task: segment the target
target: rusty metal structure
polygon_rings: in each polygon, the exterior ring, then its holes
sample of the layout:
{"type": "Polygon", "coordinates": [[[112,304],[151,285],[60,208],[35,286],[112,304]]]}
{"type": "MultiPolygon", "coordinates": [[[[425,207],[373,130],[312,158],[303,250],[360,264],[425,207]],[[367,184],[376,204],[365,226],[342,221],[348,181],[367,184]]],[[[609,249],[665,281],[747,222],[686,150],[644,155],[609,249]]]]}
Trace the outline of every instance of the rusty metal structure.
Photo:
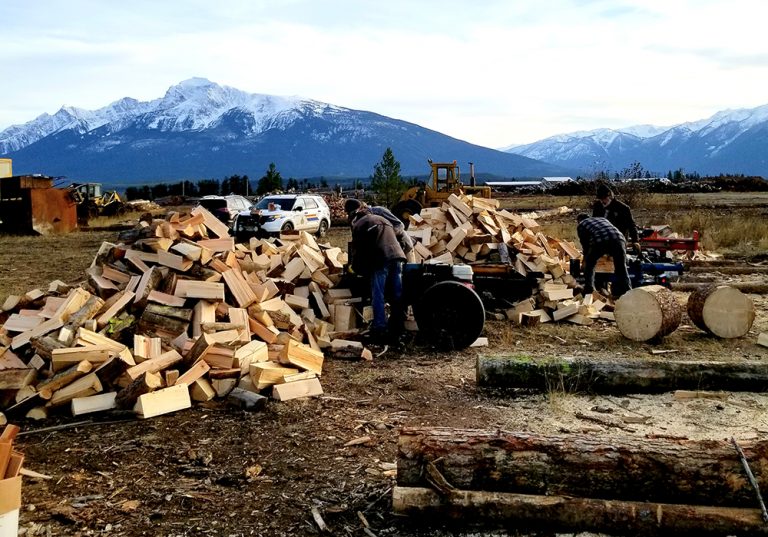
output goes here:
{"type": "Polygon", "coordinates": [[[53,178],[41,175],[20,175],[22,176],[0,177],[0,233],[37,234],[69,233],[77,228],[77,217],[76,204],[67,190],[53,187],[53,178]]]}

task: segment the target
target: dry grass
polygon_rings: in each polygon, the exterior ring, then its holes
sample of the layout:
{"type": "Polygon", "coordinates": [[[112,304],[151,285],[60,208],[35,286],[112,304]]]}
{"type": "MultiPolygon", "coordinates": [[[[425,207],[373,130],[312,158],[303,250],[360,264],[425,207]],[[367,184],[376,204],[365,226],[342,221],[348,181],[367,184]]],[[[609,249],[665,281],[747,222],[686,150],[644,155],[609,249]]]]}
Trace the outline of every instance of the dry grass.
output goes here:
{"type": "Polygon", "coordinates": [[[119,216],[103,216],[93,217],[88,219],[88,226],[94,228],[98,228],[124,224],[135,224],[144,213],[140,211],[131,211],[119,216]]]}
{"type": "Polygon", "coordinates": [[[28,236],[0,235],[0,300],[11,294],[22,294],[37,287],[46,286],[52,280],[59,279],[67,283],[75,283],[86,278],[85,272],[103,241],[114,241],[117,237],[115,232],[74,232],[69,234],[44,236],[28,236]]]}
{"type": "MultiPolygon", "coordinates": [[[[765,209],[768,205],[768,193],[738,193],[727,192],[710,194],[644,194],[633,201],[633,213],[639,226],[668,225],[680,236],[689,237],[697,230],[700,235],[700,244],[703,249],[728,255],[749,256],[768,251],[768,220],[765,209]]],[[[590,210],[592,199],[587,196],[532,196],[534,197],[500,198],[501,207],[516,211],[524,211],[558,207],[564,205],[573,208],[576,213],[590,210]]],[[[571,214],[563,217],[539,220],[543,232],[550,236],[577,242],[575,215],[571,214]]]]}

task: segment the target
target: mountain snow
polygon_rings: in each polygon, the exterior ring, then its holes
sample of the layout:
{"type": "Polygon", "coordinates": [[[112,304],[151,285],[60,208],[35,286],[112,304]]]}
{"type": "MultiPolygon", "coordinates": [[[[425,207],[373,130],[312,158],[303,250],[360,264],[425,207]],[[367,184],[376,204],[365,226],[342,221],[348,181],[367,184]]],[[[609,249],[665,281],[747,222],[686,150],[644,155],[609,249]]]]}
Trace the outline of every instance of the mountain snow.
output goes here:
{"type": "Polygon", "coordinates": [[[758,131],[764,126],[768,127],[768,104],[756,108],[720,111],[708,118],[669,127],[658,127],[651,125],[640,125],[619,129],[599,129],[561,134],[528,144],[509,147],[505,151],[559,165],[574,166],[584,170],[597,166],[607,166],[619,169],[636,160],[660,170],[694,166],[698,169],[736,172],[745,168],[752,173],[765,169],[765,159],[747,148],[754,144],[765,144],[758,131]],[[717,160],[719,155],[723,155],[727,148],[729,155],[722,163],[717,160]],[[744,167],[738,162],[742,159],[744,167]]]}
{"type": "Polygon", "coordinates": [[[65,105],[53,115],[43,114],[24,125],[14,125],[0,132],[0,154],[16,151],[57,132],[73,129],[81,133],[86,133],[107,125],[111,133],[118,132],[138,122],[144,128],[167,132],[200,131],[216,125],[225,114],[236,111],[250,115],[253,120],[251,128],[252,133],[257,133],[269,128],[282,128],[302,114],[316,115],[345,109],[316,101],[294,97],[283,97],[249,93],[227,86],[221,86],[204,78],[191,78],[169,88],[162,98],[146,102],[126,97],[97,110],[90,111],[65,105]]]}

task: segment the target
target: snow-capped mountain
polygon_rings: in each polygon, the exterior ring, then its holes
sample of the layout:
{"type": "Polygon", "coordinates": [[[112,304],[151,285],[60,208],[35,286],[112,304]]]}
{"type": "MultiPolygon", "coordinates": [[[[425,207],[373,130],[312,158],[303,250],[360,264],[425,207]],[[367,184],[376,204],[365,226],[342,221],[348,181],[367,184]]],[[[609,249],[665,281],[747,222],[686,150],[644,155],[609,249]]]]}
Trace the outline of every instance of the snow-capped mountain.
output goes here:
{"type": "Polygon", "coordinates": [[[12,126],[0,133],[0,156],[13,158],[15,173],[41,173],[76,180],[87,180],[121,184],[184,179],[213,178],[236,174],[258,178],[274,162],[283,177],[365,178],[369,176],[387,147],[392,148],[404,175],[424,175],[427,171],[427,158],[477,163],[478,171],[503,177],[563,174],[568,170],[519,156],[471,144],[410,123],[369,112],[349,109],[308,99],[253,94],[194,77],[171,87],[162,98],[144,103],[127,97],[94,111],[65,107],[52,115],[44,114],[25,124],[12,126]]]}
{"type": "Polygon", "coordinates": [[[646,169],[662,174],[681,168],[703,174],[738,173],[768,177],[768,104],[752,109],[724,110],[709,118],[669,127],[656,127],[644,125],[615,130],[601,129],[557,135],[530,144],[508,147],[503,150],[561,166],[576,168],[588,173],[603,170],[621,170],[637,160],[646,169]]]}

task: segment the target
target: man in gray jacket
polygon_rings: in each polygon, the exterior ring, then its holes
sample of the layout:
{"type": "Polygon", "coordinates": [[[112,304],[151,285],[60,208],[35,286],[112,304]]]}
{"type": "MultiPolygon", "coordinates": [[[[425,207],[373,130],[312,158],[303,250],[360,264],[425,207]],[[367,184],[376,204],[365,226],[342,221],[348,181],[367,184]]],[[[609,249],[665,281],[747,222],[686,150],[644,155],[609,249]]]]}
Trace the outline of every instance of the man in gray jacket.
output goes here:
{"type": "Polygon", "coordinates": [[[402,265],[406,255],[397,239],[394,228],[386,218],[373,214],[369,209],[361,207],[351,215],[353,253],[351,261],[353,271],[362,276],[371,277],[371,298],[374,316],[371,328],[371,337],[374,342],[398,343],[404,332],[405,308],[402,299],[402,265]],[[390,306],[390,316],[387,320],[386,305],[388,301],[390,306]]]}
{"type": "Polygon", "coordinates": [[[373,214],[380,216],[388,220],[392,224],[397,238],[406,256],[406,263],[415,263],[415,255],[413,251],[413,240],[408,234],[402,221],[395,216],[390,210],[385,207],[379,206],[370,206],[361,200],[350,198],[345,201],[344,209],[348,216],[350,224],[355,213],[361,209],[367,209],[373,214]]]}

